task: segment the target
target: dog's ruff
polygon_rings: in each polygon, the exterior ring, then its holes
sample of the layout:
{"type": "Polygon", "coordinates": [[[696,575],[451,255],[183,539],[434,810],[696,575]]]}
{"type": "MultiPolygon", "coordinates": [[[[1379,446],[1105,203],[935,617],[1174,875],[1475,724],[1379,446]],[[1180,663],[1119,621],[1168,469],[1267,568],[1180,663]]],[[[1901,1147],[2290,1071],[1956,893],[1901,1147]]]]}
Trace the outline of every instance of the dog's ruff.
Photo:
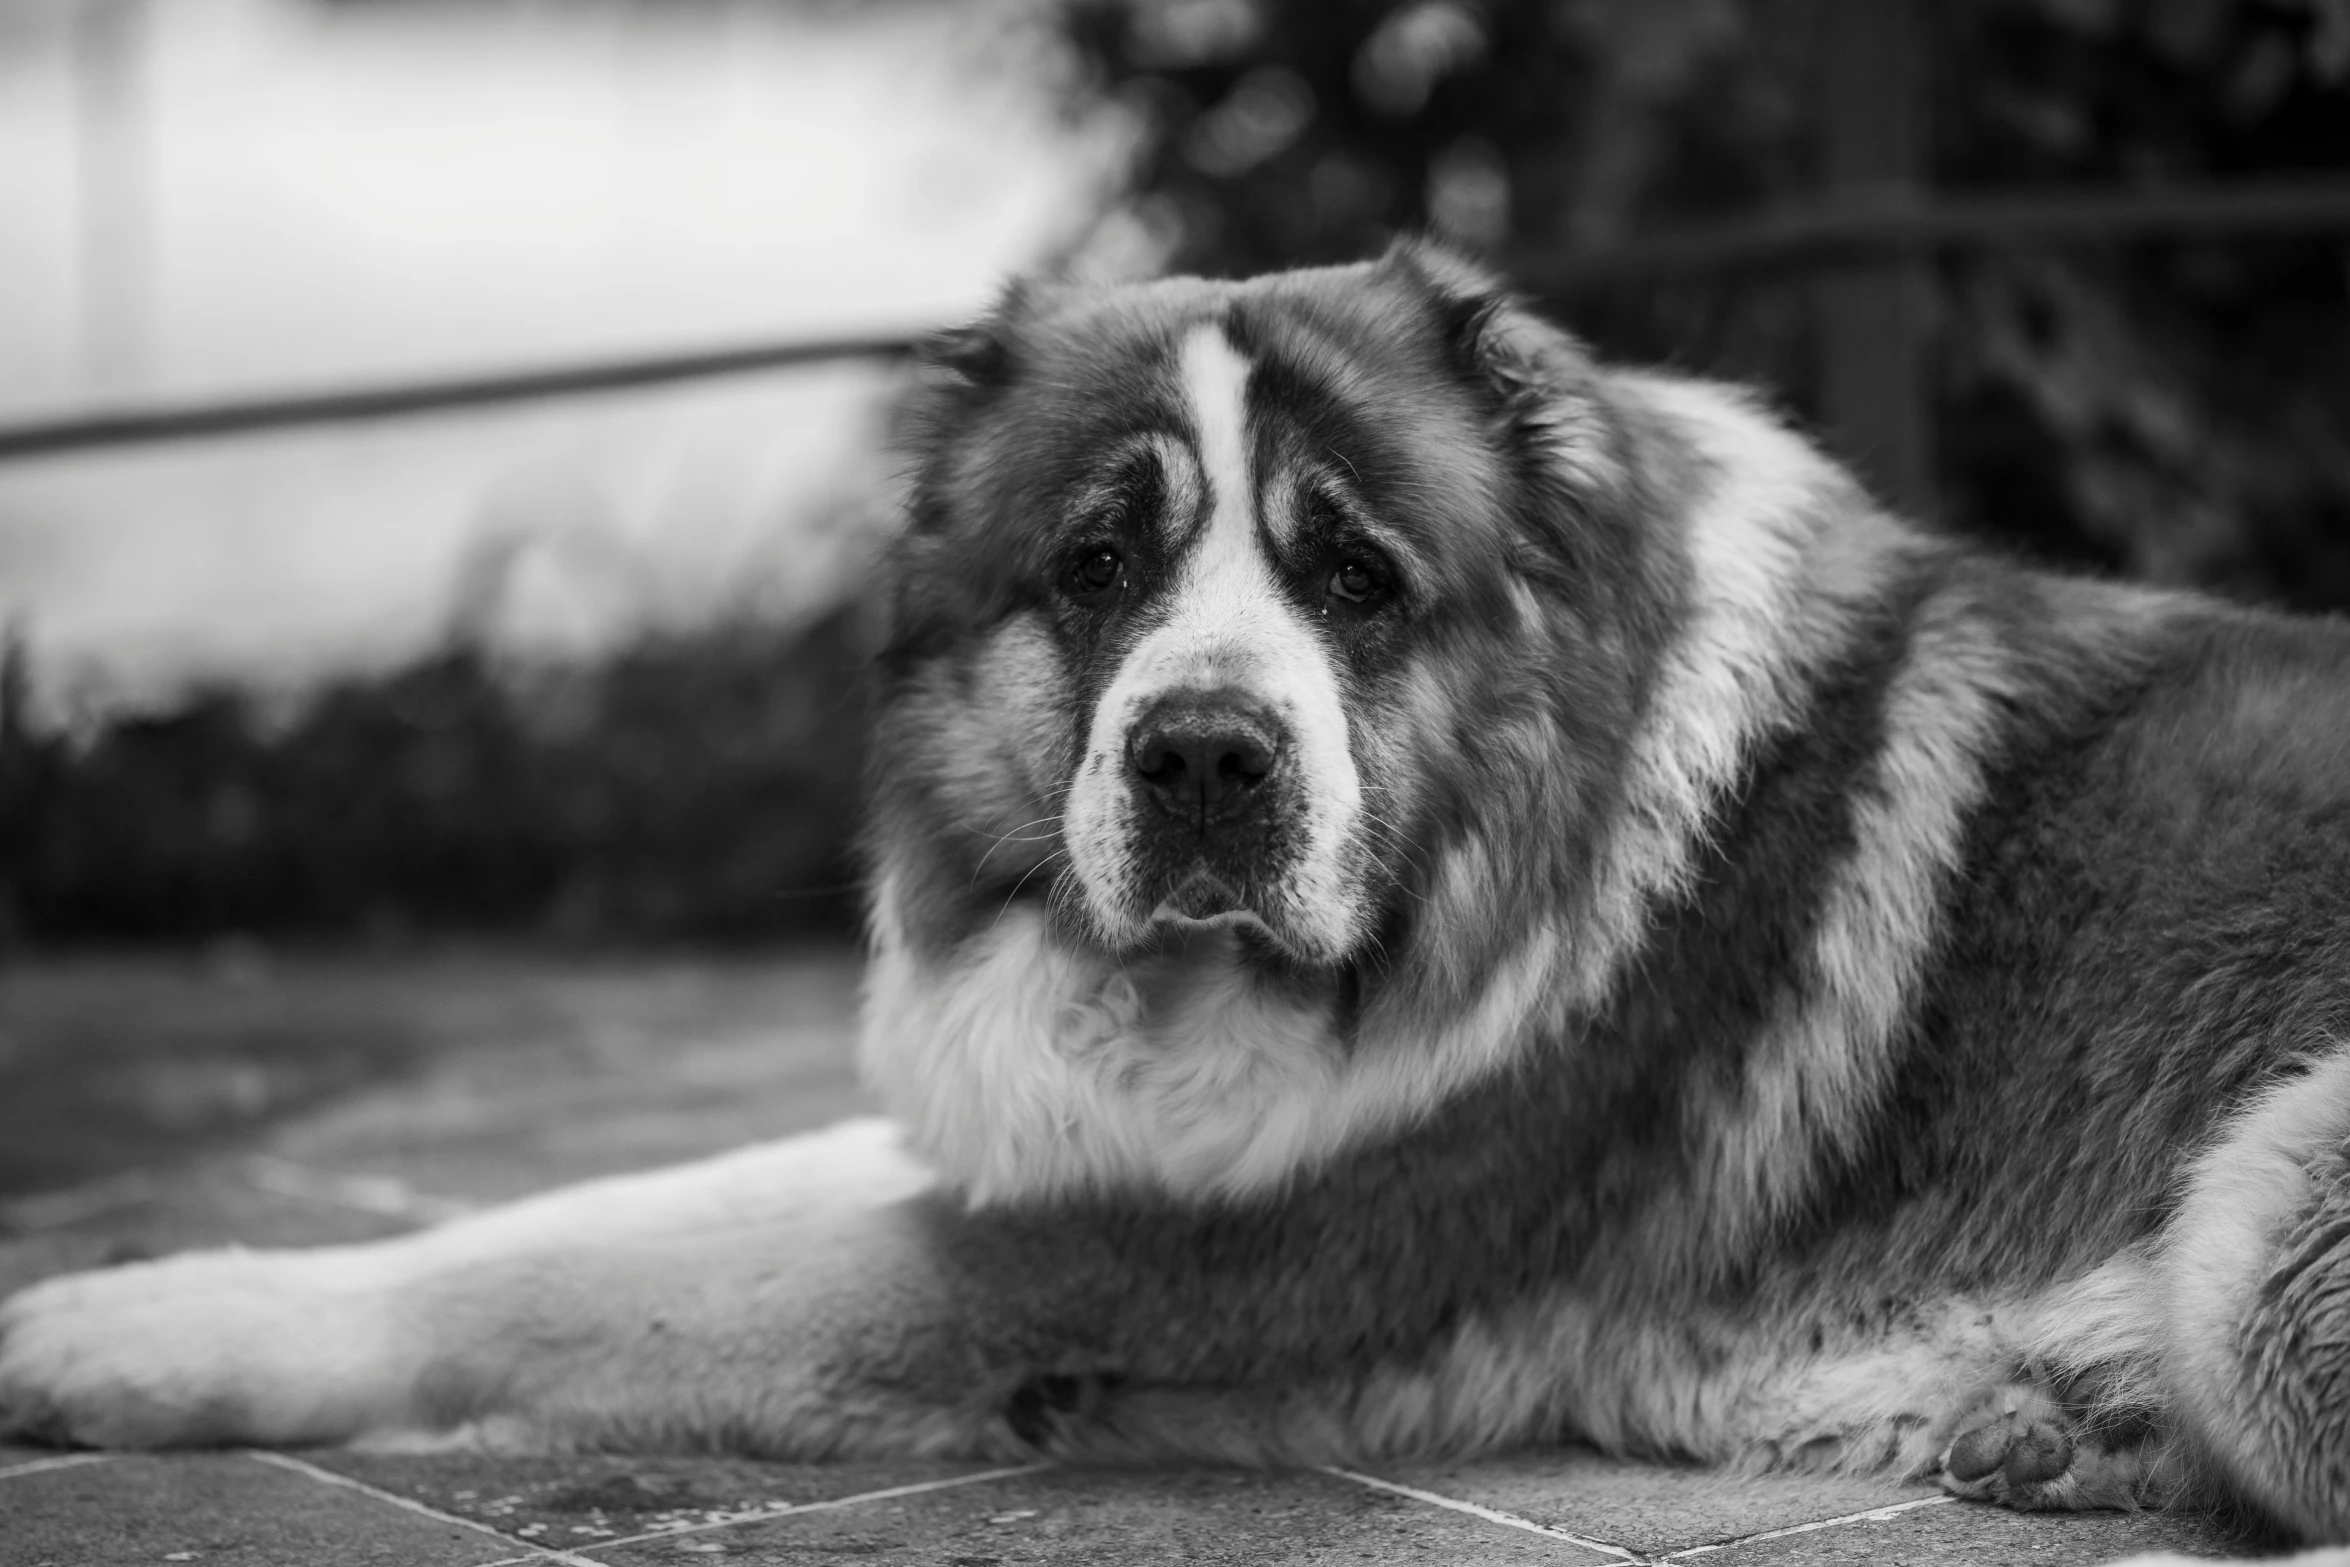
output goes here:
{"type": "Polygon", "coordinates": [[[2350,632],[2006,565],[1887,517],[1827,458],[1734,388],[1609,367],[1442,252],[1404,246],[1376,263],[1233,283],[1029,287],[933,354],[912,426],[919,477],[897,549],[872,802],[873,942],[861,1058],[898,1118],[544,1198],[376,1246],[194,1256],[43,1283],[0,1308],[0,1428],[105,1445],[219,1442],[735,1449],[793,1456],[1020,1453],[1328,1462],[1558,1438],[1715,1463],[1940,1473],[1959,1494],[2037,1508],[2232,1499],[2304,1539],[2350,1531],[2350,948],[2350,632]]]}

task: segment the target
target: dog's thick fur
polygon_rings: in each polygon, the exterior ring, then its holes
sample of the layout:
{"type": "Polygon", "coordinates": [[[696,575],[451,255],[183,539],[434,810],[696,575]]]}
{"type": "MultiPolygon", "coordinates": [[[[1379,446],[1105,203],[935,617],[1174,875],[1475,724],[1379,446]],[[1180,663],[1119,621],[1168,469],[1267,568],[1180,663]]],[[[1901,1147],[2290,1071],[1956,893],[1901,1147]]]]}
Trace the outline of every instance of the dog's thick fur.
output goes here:
{"type": "Polygon", "coordinates": [[[900,1118],[554,1195],[377,1246],[177,1258],[39,1285],[0,1311],[0,1426],[97,1444],[375,1442],[741,1450],[787,1456],[1022,1453],[1316,1462],[1561,1438],[1703,1462],[1934,1472],[1960,1493],[2040,1508],[2231,1498],[2305,1539],[2350,1537],[2350,631],[2016,567],[1899,523],[1747,396],[1719,385],[1609,368],[1442,252],[1405,246],[1373,264],[1230,283],[1031,287],[933,358],[909,525],[888,566],[895,603],[873,800],[874,941],[863,1056],[900,1118]]]}

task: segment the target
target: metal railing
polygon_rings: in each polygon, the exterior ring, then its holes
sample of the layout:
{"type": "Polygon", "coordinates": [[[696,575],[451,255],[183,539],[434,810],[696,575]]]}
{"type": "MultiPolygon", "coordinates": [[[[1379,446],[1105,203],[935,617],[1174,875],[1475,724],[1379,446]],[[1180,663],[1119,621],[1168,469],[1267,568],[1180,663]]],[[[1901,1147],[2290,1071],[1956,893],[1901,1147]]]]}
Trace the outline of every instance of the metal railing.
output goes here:
{"type": "Polygon", "coordinates": [[[2251,180],[2191,187],[2132,189],[2051,189],[1860,199],[1783,210],[1632,240],[1611,250],[1547,264],[1530,257],[1518,270],[1526,287],[1568,295],[1593,288],[1668,277],[1868,264],[1929,252],[2207,238],[2224,239],[2350,232],[2350,177],[2251,180]]]}
{"type": "MultiPolygon", "coordinates": [[[[2175,189],[2052,191],[1842,202],[1816,208],[1787,210],[1636,240],[1604,252],[1561,258],[1513,257],[1516,280],[1535,293],[1563,299],[1597,289],[1669,278],[1869,265],[1929,252],[1986,248],[2350,232],[2350,178],[2326,177],[2175,189]]],[[[615,392],[848,360],[900,361],[916,349],[911,333],[794,340],[314,392],[117,409],[0,425],[0,462],[615,392]]]]}
{"type": "Polygon", "coordinates": [[[910,334],[802,340],[417,381],[378,386],[108,411],[0,426],[0,462],[107,447],[155,444],[484,407],[736,376],[847,359],[899,359],[912,353],[915,340],[910,334]]]}

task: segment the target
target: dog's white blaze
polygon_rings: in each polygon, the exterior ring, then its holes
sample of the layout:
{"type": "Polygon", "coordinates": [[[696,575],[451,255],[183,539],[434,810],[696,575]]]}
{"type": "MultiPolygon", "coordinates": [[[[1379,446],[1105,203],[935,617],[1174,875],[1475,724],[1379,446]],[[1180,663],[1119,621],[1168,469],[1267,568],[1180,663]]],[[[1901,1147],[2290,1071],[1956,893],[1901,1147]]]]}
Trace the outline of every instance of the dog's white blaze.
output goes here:
{"type": "Polygon", "coordinates": [[[1182,344],[1179,363],[1210,511],[1171,591],[1163,620],[1128,654],[1096,708],[1065,818],[1071,862],[1098,933],[1111,947],[1131,946],[1149,927],[1156,903],[1137,884],[1141,869],[1132,848],[1134,797],[1124,760],[1133,727],[1147,705],[1165,694],[1188,689],[1227,688],[1242,690],[1277,716],[1288,730],[1283,768],[1296,770],[1306,808],[1302,851],[1274,894],[1279,907],[1260,910],[1285,940],[1313,960],[1336,962],[1351,953],[1366,916],[1352,885],[1349,850],[1356,835],[1361,799],[1342,695],[1328,649],[1274,580],[1258,538],[1256,493],[1244,417],[1248,365],[1213,325],[1196,329],[1182,344]]]}
{"type": "Polygon", "coordinates": [[[1185,339],[1178,357],[1187,404],[1197,436],[1202,475],[1209,488],[1214,509],[1209,543],[1221,541],[1234,553],[1253,552],[1254,488],[1247,435],[1245,393],[1250,367],[1216,325],[1198,327],[1185,339]]]}

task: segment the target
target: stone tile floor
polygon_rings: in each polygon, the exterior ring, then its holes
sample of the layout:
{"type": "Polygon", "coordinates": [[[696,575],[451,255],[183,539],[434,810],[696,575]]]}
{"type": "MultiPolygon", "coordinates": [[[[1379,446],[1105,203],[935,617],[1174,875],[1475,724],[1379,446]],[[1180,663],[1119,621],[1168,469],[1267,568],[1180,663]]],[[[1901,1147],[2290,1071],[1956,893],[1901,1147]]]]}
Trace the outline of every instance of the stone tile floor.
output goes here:
{"type": "MultiPolygon", "coordinates": [[[[20,1155],[0,1213],[0,1294],[60,1269],[221,1241],[295,1245],[382,1235],[534,1188],[810,1128],[864,1106],[847,1059],[855,967],[840,954],[751,963],[574,964],[517,959],[255,961],[249,953],[226,965],[114,960],[0,974],[0,1129],[20,1155]],[[146,1165],[89,1157],[91,1143],[165,1154],[146,1165]],[[25,1147],[60,1150],[26,1170],[25,1147]]],[[[1354,1473],[1114,1472],[942,1465],[808,1466],[677,1458],[502,1459],[333,1452],[94,1455],[0,1446],[0,1567],[168,1563],[623,1567],[688,1561],[933,1563],[953,1567],[1105,1562],[1409,1562],[2098,1563],[2146,1551],[2215,1558],[2257,1549],[2205,1516],[2104,1514],[2032,1518],[1949,1501],[1930,1488],[1800,1476],[1748,1479],[1614,1462],[1577,1449],[1354,1473]]]]}

